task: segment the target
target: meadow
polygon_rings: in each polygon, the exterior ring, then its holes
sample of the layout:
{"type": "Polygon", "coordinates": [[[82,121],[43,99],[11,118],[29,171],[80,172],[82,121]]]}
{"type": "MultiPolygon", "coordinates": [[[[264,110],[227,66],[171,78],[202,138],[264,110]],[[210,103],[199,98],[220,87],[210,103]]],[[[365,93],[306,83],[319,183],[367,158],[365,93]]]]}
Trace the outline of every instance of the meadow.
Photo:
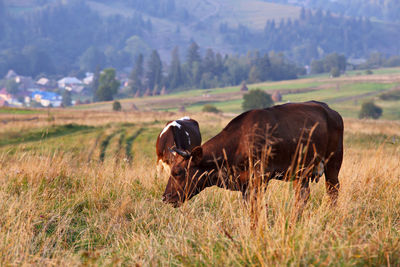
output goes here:
{"type": "Polygon", "coordinates": [[[325,192],[324,179],[311,185],[311,197],[299,222],[292,221],[294,191],[292,184],[276,181],[270,183],[263,200],[269,207],[259,210],[262,216],[256,229],[251,228],[251,214],[239,193],[215,188],[208,188],[178,209],[162,202],[161,197],[168,179],[166,175],[157,176],[155,161],[155,142],[158,134],[168,120],[190,115],[199,122],[204,141],[218,133],[233,116],[202,113],[150,112],[121,112],[55,109],[50,112],[27,114],[0,113],[0,240],[0,265],[106,265],[227,266],[241,266],[245,265],[268,266],[280,265],[295,266],[315,265],[322,266],[399,266],[400,262],[400,127],[399,121],[345,119],[345,154],[340,176],[341,188],[337,207],[331,207],[325,192]]]}
{"type": "MultiPolygon", "coordinates": [[[[280,104],[288,102],[298,102],[312,100],[316,100],[325,102],[338,111],[345,117],[352,118],[357,118],[363,102],[372,100],[383,109],[382,119],[393,120],[400,120],[400,100],[383,101],[379,98],[380,94],[400,90],[400,68],[375,69],[373,75],[367,75],[360,71],[350,71],[338,78],[331,78],[326,74],[284,81],[272,82],[267,82],[247,85],[249,90],[256,89],[261,89],[272,95],[276,90],[282,94],[282,101],[275,104],[280,104]]],[[[171,92],[167,95],[124,99],[120,100],[124,110],[132,110],[133,103],[136,108],[142,111],[160,111],[177,112],[180,107],[184,107],[188,112],[200,112],[205,104],[211,104],[215,106],[225,114],[239,114],[243,111],[241,105],[244,92],[239,91],[241,86],[231,86],[231,87],[171,92]]],[[[112,102],[102,102],[76,106],[74,109],[106,111],[111,110],[112,106],[112,102]]]]}

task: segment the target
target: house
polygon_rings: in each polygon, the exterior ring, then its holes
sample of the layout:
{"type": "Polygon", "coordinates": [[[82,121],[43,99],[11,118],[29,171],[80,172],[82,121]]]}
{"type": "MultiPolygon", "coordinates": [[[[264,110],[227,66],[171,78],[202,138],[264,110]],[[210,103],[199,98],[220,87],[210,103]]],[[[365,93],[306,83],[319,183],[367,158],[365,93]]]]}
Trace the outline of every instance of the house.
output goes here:
{"type": "Polygon", "coordinates": [[[14,96],[8,93],[6,89],[4,88],[0,90],[0,101],[2,101],[2,106],[14,106],[19,107],[23,106],[23,103],[22,103],[14,96]]]}
{"type": "Polygon", "coordinates": [[[7,80],[14,79],[18,76],[15,72],[16,71],[11,70],[10,69],[4,78],[7,80]]]}
{"type": "Polygon", "coordinates": [[[31,77],[19,75],[12,70],[9,70],[4,79],[8,81],[10,80],[14,80],[18,85],[18,88],[21,90],[26,90],[29,88],[37,88],[34,81],[31,77]]]}
{"type": "Polygon", "coordinates": [[[88,73],[87,71],[86,76],[83,80],[83,83],[87,85],[89,85],[93,82],[94,78],[94,74],[89,72],[88,73]]]}
{"type": "Polygon", "coordinates": [[[8,102],[3,99],[0,99],[0,107],[8,107],[9,106],[8,102]]]}
{"type": "Polygon", "coordinates": [[[51,106],[54,107],[60,107],[62,103],[62,96],[56,93],[52,92],[38,91],[34,91],[31,95],[31,99],[36,102],[40,103],[42,106],[47,107],[51,106]]]}
{"type": "Polygon", "coordinates": [[[6,88],[2,88],[0,91],[0,99],[1,99],[8,102],[9,104],[12,99],[13,98],[12,95],[7,92],[6,88]]]}
{"type": "Polygon", "coordinates": [[[83,86],[82,81],[81,81],[75,77],[65,77],[57,82],[59,88],[65,89],[71,91],[73,86],[83,86]]]}
{"type": "Polygon", "coordinates": [[[23,76],[18,75],[18,76],[15,77],[15,81],[18,85],[20,90],[26,90],[30,88],[37,88],[34,81],[31,77],[23,76]]]}
{"type": "Polygon", "coordinates": [[[50,84],[50,80],[46,78],[43,77],[39,79],[36,83],[37,85],[42,86],[49,86],[50,84]]]}
{"type": "Polygon", "coordinates": [[[21,91],[19,92],[15,95],[16,99],[17,99],[22,102],[26,105],[30,105],[29,104],[31,101],[31,91],[27,90],[29,91],[21,91]]]}

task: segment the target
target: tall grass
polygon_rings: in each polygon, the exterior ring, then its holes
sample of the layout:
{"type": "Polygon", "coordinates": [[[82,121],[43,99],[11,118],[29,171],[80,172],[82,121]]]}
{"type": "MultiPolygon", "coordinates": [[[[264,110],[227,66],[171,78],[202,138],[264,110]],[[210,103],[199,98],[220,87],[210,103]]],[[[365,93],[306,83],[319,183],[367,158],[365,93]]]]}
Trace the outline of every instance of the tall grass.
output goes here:
{"type": "MultiPolygon", "coordinates": [[[[147,138],[143,130],[130,146],[135,155],[132,164],[115,158],[125,154],[115,152],[117,147],[107,148],[106,154],[112,161],[87,160],[97,135],[91,134],[92,141],[81,144],[79,152],[66,150],[62,151],[53,149],[55,139],[40,142],[37,147],[28,151],[24,149],[26,144],[15,145],[15,153],[10,154],[7,147],[0,149],[0,265],[144,265],[210,265],[227,266],[258,265],[262,266],[285,265],[335,265],[351,266],[400,265],[400,143],[370,142],[345,143],[345,154],[340,177],[341,187],[337,207],[331,207],[325,191],[324,179],[311,185],[311,195],[300,219],[294,222],[290,220],[293,212],[294,190],[292,184],[273,180],[261,200],[269,205],[256,230],[252,230],[251,210],[243,203],[241,193],[214,188],[207,189],[177,209],[163,203],[161,197],[166,185],[166,177],[156,177],[155,159],[140,151],[153,148],[154,143],[134,143],[147,138]]],[[[377,130],[376,122],[352,120],[345,120],[346,142],[353,142],[349,135],[360,133],[393,135],[397,124],[377,130]]],[[[104,114],[103,123],[125,121],[141,123],[139,127],[153,127],[161,130],[165,122],[156,115],[125,115],[104,114]]],[[[199,114],[201,129],[205,136],[209,136],[229,120],[218,116],[206,118],[199,114]]],[[[99,115],[88,113],[85,118],[78,119],[78,124],[100,126],[99,115]]],[[[115,136],[109,143],[119,147],[121,137],[115,136]]],[[[56,115],[55,124],[69,123],[69,119],[62,119],[56,115]]],[[[23,129],[36,128],[36,122],[30,125],[25,124],[23,129]]],[[[69,142],[82,142],[74,136],[69,142]]],[[[95,150],[100,155],[100,141],[95,150]]],[[[127,139],[135,134],[136,129],[129,134],[127,139]]]]}

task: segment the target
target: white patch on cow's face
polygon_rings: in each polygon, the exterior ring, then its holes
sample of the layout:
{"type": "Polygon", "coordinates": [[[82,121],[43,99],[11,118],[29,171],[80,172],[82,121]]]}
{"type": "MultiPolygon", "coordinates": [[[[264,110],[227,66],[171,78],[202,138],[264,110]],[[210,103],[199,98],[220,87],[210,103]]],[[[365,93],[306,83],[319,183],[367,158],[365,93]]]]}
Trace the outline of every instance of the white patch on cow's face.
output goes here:
{"type": "Polygon", "coordinates": [[[186,136],[187,134],[188,140],[189,145],[191,145],[191,142],[189,134],[186,130],[185,132],[186,136]]]}
{"type": "Polygon", "coordinates": [[[186,116],[179,119],[180,120],[190,120],[192,119],[188,116],[186,116]]]}
{"type": "Polygon", "coordinates": [[[163,130],[160,134],[160,138],[169,128],[169,127],[174,126],[179,128],[180,130],[181,126],[177,121],[172,121],[174,122],[169,123],[163,130]]]}

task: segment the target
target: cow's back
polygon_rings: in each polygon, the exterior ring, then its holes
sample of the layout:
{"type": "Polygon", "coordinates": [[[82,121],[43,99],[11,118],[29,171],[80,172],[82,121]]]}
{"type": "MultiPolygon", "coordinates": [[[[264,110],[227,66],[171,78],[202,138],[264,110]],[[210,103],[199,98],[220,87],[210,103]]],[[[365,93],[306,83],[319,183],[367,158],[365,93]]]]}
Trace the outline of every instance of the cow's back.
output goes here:
{"type": "Polygon", "coordinates": [[[308,166],[316,161],[320,161],[324,162],[328,160],[336,153],[342,153],[343,145],[343,121],[340,115],[335,111],[331,109],[324,103],[313,101],[303,103],[286,104],[263,110],[263,120],[268,125],[270,132],[265,134],[269,135],[271,140],[265,139],[272,143],[272,155],[269,166],[271,173],[286,172],[293,163],[293,159],[299,156],[305,158],[304,164],[308,166]]]}
{"type": "Polygon", "coordinates": [[[209,151],[220,151],[225,150],[228,156],[230,165],[246,168],[249,157],[255,157],[260,158],[268,147],[272,147],[271,156],[269,159],[268,166],[270,173],[276,173],[285,172],[289,168],[296,153],[297,146],[299,142],[303,144],[303,150],[310,136],[310,141],[309,149],[307,157],[309,162],[314,156],[316,152],[321,159],[328,159],[331,154],[342,148],[343,124],[341,116],[335,111],[329,108],[326,104],[314,101],[303,103],[292,103],[274,106],[270,108],[253,110],[243,113],[228,124],[219,135],[208,141],[205,145],[205,149],[209,151]],[[313,130],[312,135],[310,135],[311,128],[313,130]]]}

